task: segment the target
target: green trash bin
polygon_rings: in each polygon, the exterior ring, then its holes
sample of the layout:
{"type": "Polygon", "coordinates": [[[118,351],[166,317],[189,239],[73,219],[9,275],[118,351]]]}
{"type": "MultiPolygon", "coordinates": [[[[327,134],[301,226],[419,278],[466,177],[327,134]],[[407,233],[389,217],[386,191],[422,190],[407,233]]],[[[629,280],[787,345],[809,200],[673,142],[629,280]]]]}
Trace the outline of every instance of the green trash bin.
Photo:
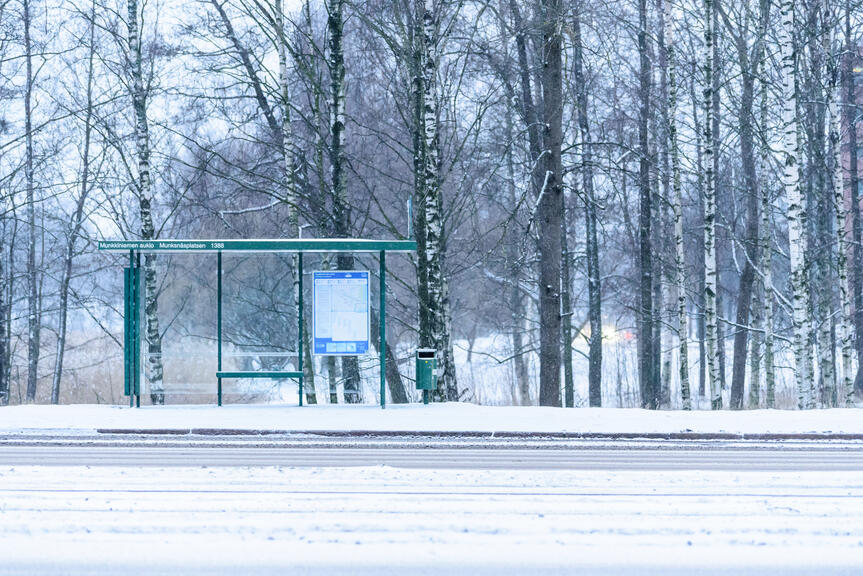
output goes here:
{"type": "Polygon", "coordinates": [[[430,392],[436,388],[437,382],[437,368],[436,349],[421,348],[416,351],[416,388],[423,391],[423,400],[424,404],[428,403],[430,392]]]}

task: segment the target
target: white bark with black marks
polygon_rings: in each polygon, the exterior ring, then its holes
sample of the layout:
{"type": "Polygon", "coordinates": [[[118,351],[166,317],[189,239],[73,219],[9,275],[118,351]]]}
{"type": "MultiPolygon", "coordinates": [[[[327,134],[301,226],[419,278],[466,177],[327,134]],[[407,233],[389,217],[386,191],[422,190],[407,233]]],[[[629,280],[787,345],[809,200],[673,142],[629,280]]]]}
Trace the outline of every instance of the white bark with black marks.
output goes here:
{"type": "Polygon", "coordinates": [[[807,213],[800,187],[798,130],[795,55],[793,40],[795,23],[794,0],[783,0],[780,6],[780,22],[778,37],[782,66],[782,117],[783,133],[782,164],[784,169],[782,179],[788,208],[787,212],[791,277],[794,371],[799,409],[815,408],[814,382],[810,377],[812,362],[810,344],[810,324],[807,308],[809,300],[807,275],[805,258],[806,252],[806,227],[807,213]]]}
{"type": "MultiPolygon", "coordinates": [[[[149,124],[147,112],[147,93],[144,86],[139,7],[137,0],[128,0],[127,24],[128,30],[128,42],[127,63],[129,78],[129,86],[135,120],[136,155],[138,174],[133,186],[138,199],[142,241],[155,239],[152,209],[153,196],[150,169],[149,124]]],[[[147,379],[150,389],[150,396],[152,404],[164,404],[162,345],[158,314],[158,290],[156,278],[156,255],[152,253],[144,254],[144,298],[145,332],[147,347],[147,379]]]]}
{"type": "Polygon", "coordinates": [[[847,210],[845,201],[844,177],[842,164],[841,119],[839,108],[840,96],[839,67],[840,55],[836,54],[831,58],[830,83],[828,90],[829,99],[827,109],[828,116],[829,144],[832,161],[833,204],[837,250],[836,257],[836,270],[839,282],[839,299],[840,309],[836,325],[840,351],[841,383],[837,391],[837,405],[842,406],[853,406],[853,384],[852,361],[853,349],[852,310],[848,268],[848,257],[851,247],[847,232],[847,210]]]}
{"type": "Polygon", "coordinates": [[[714,54],[713,50],[715,18],[714,0],[704,0],[704,87],[703,91],[704,117],[703,127],[704,131],[704,253],[705,287],[705,332],[707,377],[712,409],[722,409],[721,386],[718,347],[717,297],[718,287],[716,249],[716,202],[715,189],[716,179],[714,157],[715,153],[713,132],[714,120],[713,96],[714,54]]]}
{"type": "Polygon", "coordinates": [[[683,410],[691,410],[692,406],[688,361],[688,318],[686,302],[686,274],[683,217],[683,198],[681,181],[680,154],[676,116],[678,95],[675,41],[673,33],[670,0],[663,1],[665,34],[668,68],[668,110],[667,115],[672,187],[672,203],[675,245],[675,284],[677,295],[678,346],[678,373],[682,405],[683,410]]]}

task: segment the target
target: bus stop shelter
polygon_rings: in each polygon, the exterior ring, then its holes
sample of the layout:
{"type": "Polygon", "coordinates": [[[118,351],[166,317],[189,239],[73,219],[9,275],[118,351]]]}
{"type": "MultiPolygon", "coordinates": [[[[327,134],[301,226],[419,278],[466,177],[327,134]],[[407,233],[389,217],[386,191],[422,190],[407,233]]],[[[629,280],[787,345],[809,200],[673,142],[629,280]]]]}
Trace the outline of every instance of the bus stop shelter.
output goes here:
{"type": "Polygon", "coordinates": [[[382,409],[386,403],[386,253],[391,252],[416,252],[416,240],[318,239],[288,239],[202,240],[184,239],[180,240],[131,240],[99,241],[98,246],[99,251],[128,253],[128,266],[124,268],[124,391],[130,398],[130,405],[140,406],[141,352],[141,314],[142,290],[141,253],[217,254],[217,369],[215,376],[218,406],[222,405],[222,380],[229,378],[254,378],[293,379],[298,381],[299,405],[303,406],[303,334],[304,322],[303,289],[303,253],[356,253],[379,254],[379,329],[380,401],[382,409]],[[227,371],[222,368],[222,253],[292,253],[297,255],[297,279],[299,287],[297,318],[297,371],[227,371]]]}

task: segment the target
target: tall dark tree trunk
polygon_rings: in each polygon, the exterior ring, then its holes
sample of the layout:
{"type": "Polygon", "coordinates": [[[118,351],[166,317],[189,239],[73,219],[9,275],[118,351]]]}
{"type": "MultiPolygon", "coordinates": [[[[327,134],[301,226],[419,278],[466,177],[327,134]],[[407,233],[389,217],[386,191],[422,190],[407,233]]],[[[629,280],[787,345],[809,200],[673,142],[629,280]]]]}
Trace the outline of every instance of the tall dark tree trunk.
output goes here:
{"type": "MultiPolygon", "coordinates": [[[[805,60],[800,64],[805,69],[802,86],[806,96],[801,102],[806,148],[805,178],[806,202],[815,215],[807,221],[807,245],[811,247],[807,256],[810,286],[835,286],[832,271],[835,261],[832,228],[832,191],[829,185],[830,175],[827,157],[826,103],[830,96],[825,92],[825,74],[830,33],[820,22],[830,17],[824,2],[810,2],[805,7],[806,24],[801,40],[805,60]]],[[[809,307],[812,318],[812,337],[815,343],[818,371],[817,400],[820,405],[830,405],[836,389],[835,374],[835,324],[833,290],[811,290],[809,307]]]]}
{"type": "MultiPolygon", "coordinates": [[[[755,277],[755,269],[759,261],[759,220],[760,190],[757,176],[753,125],[754,115],[754,89],[764,43],[763,35],[767,25],[768,9],[763,1],[758,27],[759,35],[755,40],[755,45],[751,58],[745,34],[742,30],[738,29],[737,33],[733,34],[740,68],[742,72],[742,89],[738,116],[741,160],[746,193],[746,224],[744,242],[745,260],[739,283],[736,317],[736,325],[730,399],[730,408],[738,410],[743,408],[750,315],[755,277]]],[[[731,24],[726,20],[727,27],[731,30],[731,24]]]]}
{"type": "Polygon", "coordinates": [[[40,275],[36,265],[37,244],[36,215],[32,106],[34,83],[33,60],[33,44],[31,34],[32,17],[30,0],[23,0],[23,21],[26,77],[24,91],[25,137],[25,175],[28,228],[27,270],[28,306],[28,372],[26,398],[27,402],[35,402],[38,379],[38,370],[40,351],[41,321],[41,308],[39,294],[40,275]]]}
{"type": "Polygon", "coordinates": [[[654,320],[653,303],[653,277],[654,267],[652,259],[653,250],[651,228],[653,216],[651,181],[650,176],[650,152],[648,142],[649,115],[650,117],[651,65],[648,44],[647,20],[647,0],[639,0],[638,8],[639,16],[639,27],[637,39],[640,65],[639,72],[639,114],[638,118],[639,146],[639,186],[640,208],[639,216],[640,292],[639,321],[639,376],[642,407],[656,409],[658,384],[655,380],[653,325],[654,320]]]}
{"type": "MultiPolygon", "coordinates": [[[[408,398],[404,382],[399,371],[398,362],[394,352],[395,348],[387,338],[386,349],[386,360],[385,379],[390,392],[392,403],[397,404],[403,404],[408,403],[408,398]]],[[[378,334],[380,325],[378,310],[371,307],[371,313],[370,322],[372,334],[378,334]]],[[[375,341],[376,348],[380,345],[375,341]]]]}
{"type": "Polygon", "coordinates": [[[582,146],[581,162],[580,166],[585,207],[585,240],[588,292],[590,335],[588,359],[588,373],[589,405],[594,408],[602,405],[602,307],[598,241],[597,236],[597,202],[595,194],[593,176],[593,155],[589,116],[589,107],[583,60],[583,43],[580,22],[580,3],[576,8],[573,18],[573,45],[574,77],[578,115],[578,123],[582,146]]]}
{"type": "MultiPolygon", "coordinates": [[[[329,67],[330,77],[330,126],[331,132],[330,159],[334,232],[336,237],[349,238],[351,217],[347,196],[347,188],[344,158],[345,104],[345,90],[344,86],[345,70],[343,45],[344,10],[345,0],[328,0],[329,67]]],[[[363,399],[358,360],[355,356],[344,356],[341,361],[344,384],[344,395],[346,404],[362,403],[363,399]]],[[[350,253],[340,253],[337,258],[337,268],[341,270],[352,270],[354,266],[354,256],[350,253]]]]}
{"type": "Polygon", "coordinates": [[[538,289],[540,304],[540,406],[560,406],[561,326],[561,210],[563,189],[561,152],[562,144],[562,47],[561,34],[563,10],[561,0],[541,0],[540,7],[542,14],[542,83],[544,147],[543,165],[545,169],[542,188],[537,199],[537,217],[539,236],[540,275],[538,289]]]}
{"type": "MultiPolygon", "coordinates": [[[[522,18],[518,4],[516,0],[509,0],[509,5],[515,37],[519,78],[519,91],[518,98],[521,118],[528,136],[528,146],[529,156],[533,167],[530,173],[530,188],[533,198],[539,199],[543,188],[545,169],[542,160],[542,133],[531,81],[531,68],[528,56],[528,32],[522,18]]],[[[530,404],[529,386],[526,384],[520,388],[520,399],[523,404],[530,404]]],[[[526,383],[527,369],[526,362],[521,358],[522,368],[516,369],[523,369],[525,380],[519,380],[526,383]]]]}

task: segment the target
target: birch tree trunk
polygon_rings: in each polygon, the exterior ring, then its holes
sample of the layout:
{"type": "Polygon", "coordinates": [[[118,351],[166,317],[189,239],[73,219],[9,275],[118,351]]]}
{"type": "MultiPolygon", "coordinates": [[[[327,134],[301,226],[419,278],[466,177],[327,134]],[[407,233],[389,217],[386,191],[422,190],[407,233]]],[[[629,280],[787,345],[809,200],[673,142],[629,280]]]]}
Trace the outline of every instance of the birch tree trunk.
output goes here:
{"type": "Polygon", "coordinates": [[[538,289],[540,304],[540,406],[560,406],[561,326],[561,217],[560,208],[563,191],[561,154],[563,97],[562,92],[562,43],[561,34],[563,10],[561,0],[540,0],[542,43],[542,79],[544,166],[544,182],[537,201],[537,219],[539,227],[539,249],[540,269],[538,289]]]}
{"type": "Polygon", "coordinates": [[[585,201],[585,231],[590,333],[588,360],[589,364],[588,371],[589,403],[590,407],[600,407],[602,403],[602,304],[597,231],[597,203],[594,186],[592,141],[590,129],[588,95],[584,72],[583,53],[583,44],[578,6],[573,17],[573,46],[574,76],[578,113],[578,122],[582,146],[581,164],[582,184],[585,201]]]}
{"type": "Polygon", "coordinates": [[[52,386],[51,404],[58,404],[59,400],[66,342],[68,303],[69,290],[77,240],[81,233],[84,221],[84,207],[91,189],[90,174],[90,152],[93,110],[93,94],[95,43],[95,2],[92,3],[89,21],[89,39],[87,69],[86,100],[80,190],[74,214],[67,233],[63,271],[60,282],[59,293],[60,300],[58,313],[57,350],[52,386]]]}
{"type": "MultiPolygon", "coordinates": [[[[128,56],[131,96],[135,118],[136,148],[136,156],[138,167],[138,175],[135,186],[138,197],[142,240],[151,240],[155,238],[155,230],[153,222],[148,118],[147,113],[147,96],[144,86],[139,19],[139,8],[137,0],[128,0],[128,56]]],[[[158,315],[158,300],[156,276],[156,256],[152,252],[144,255],[144,273],[146,333],[148,349],[147,367],[151,402],[155,404],[164,404],[163,368],[161,356],[162,349],[158,315]]]]}
{"type": "Polygon", "coordinates": [[[439,10],[432,0],[424,0],[422,13],[424,54],[423,59],[423,111],[424,165],[426,244],[429,308],[431,323],[432,341],[440,356],[439,390],[447,401],[458,401],[458,394],[453,347],[451,339],[451,319],[448,283],[444,273],[446,252],[443,210],[443,198],[440,173],[440,159],[438,125],[438,104],[437,81],[438,45],[436,16],[439,10]]]}
{"type": "Polygon", "coordinates": [[[438,63],[438,23],[436,19],[439,8],[432,0],[417,0],[415,4],[416,27],[414,34],[414,85],[415,125],[414,146],[415,193],[419,203],[421,224],[415,232],[423,238],[418,244],[418,257],[421,261],[419,278],[420,290],[420,345],[438,350],[440,374],[437,388],[432,397],[439,401],[457,401],[459,397],[451,336],[451,316],[448,283],[444,273],[446,252],[438,127],[437,67],[438,63]]]}
{"type": "Polygon", "coordinates": [[[840,314],[837,320],[837,332],[841,353],[841,383],[837,391],[837,405],[853,407],[852,346],[851,299],[848,272],[848,254],[851,246],[847,236],[847,209],[845,203],[843,171],[842,166],[841,118],[838,106],[840,99],[839,67],[841,55],[837,53],[830,61],[830,82],[828,90],[829,100],[827,105],[830,150],[833,164],[832,169],[833,204],[837,245],[837,255],[836,264],[839,287],[840,314]]]}
{"type": "Polygon", "coordinates": [[[638,8],[639,16],[639,28],[637,38],[639,57],[639,118],[638,122],[639,142],[639,196],[640,200],[639,217],[640,291],[639,322],[639,370],[641,401],[642,407],[656,409],[659,384],[656,380],[653,328],[654,317],[653,304],[653,272],[651,224],[653,219],[652,194],[650,179],[650,154],[648,140],[648,129],[650,113],[651,67],[648,43],[647,21],[647,0],[639,0],[638,8]]]}
{"type": "MultiPolygon", "coordinates": [[[[696,317],[696,333],[699,349],[699,365],[697,399],[706,398],[707,365],[706,342],[706,325],[705,321],[706,311],[706,257],[707,251],[705,242],[707,234],[705,229],[702,234],[702,246],[698,252],[697,267],[699,271],[697,282],[697,288],[698,300],[696,304],[700,311],[696,317]]],[[[693,126],[695,134],[696,168],[696,193],[698,210],[702,217],[705,213],[705,176],[702,139],[704,132],[703,127],[699,120],[699,103],[703,104],[703,90],[701,99],[697,97],[696,78],[697,63],[693,61],[690,76],[690,92],[692,108],[693,126]]]]}
{"type": "MultiPolygon", "coordinates": [[[[767,408],[775,408],[775,373],[774,350],[774,331],[773,327],[774,311],[774,290],[772,268],[771,207],[770,196],[770,188],[765,179],[761,183],[761,235],[760,240],[763,275],[763,289],[764,293],[762,314],[764,331],[764,358],[765,400],[767,408]]],[[[761,158],[767,157],[766,145],[762,145],[761,158]]],[[[766,165],[766,161],[762,161],[762,165],[766,165]]],[[[762,119],[767,116],[763,113],[762,119]]]]}
{"type": "Polygon", "coordinates": [[[678,347],[679,352],[678,365],[678,373],[683,410],[691,410],[692,406],[691,397],[688,358],[688,320],[686,302],[686,284],[685,251],[683,228],[683,202],[677,124],[676,120],[678,92],[676,69],[675,38],[673,34],[671,11],[671,2],[665,0],[663,4],[668,70],[668,91],[667,131],[669,142],[672,189],[672,206],[674,226],[675,250],[675,284],[677,295],[678,347]]]}
{"type": "MultiPolygon", "coordinates": [[[[763,293],[761,317],[764,331],[763,340],[763,358],[765,389],[765,402],[767,408],[775,408],[775,377],[773,320],[774,316],[774,292],[772,268],[772,236],[770,188],[766,174],[768,163],[768,156],[770,152],[767,141],[768,95],[768,83],[762,78],[760,88],[759,123],[760,127],[758,164],[758,173],[762,176],[759,182],[761,207],[761,223],[759,231],[759,243],[761,254],[762,283],[763,293]]],[[[761,54],[760,69],[765,70],[766,49],[761,54]]],[[[768,2],[766,10],[770,11],[768,2]]]]}
{"type": "Polygon", "coordinates": [[[847,133],[849,164],[850,207],[852,220],[852,234],[851,241],[853,258],[851,267],[853,271],[852,282],[854,317],[855,345],[858,365],[854,383],[855,396],[863,396],[863,248],[863,224],[861,224],[858,164],[857,116],[858,112],[855,75],[852,70],[856,52],[856,46],[851,27],[851,17],[852,5],[850,0],[845,1],[845,60],[843,64],[843,87],[845,122],[847,133]]]}
{"type": "Polygon", "coordinates": [[[665,7],[667,0],[656,0],[656,56],[658,75],[658,89],[654,106],[657,110],[653,128],[653,168],[655,173],[654,198],[654,209],[656,216],[656,221],[653,227],[653,245],[658,257],[654,259],[653,287],[654,291],[654,320],[653,325],[654,341],[653,345],[655,374],[654,379],[658,386],[656,404],[658,409],[670,403],[670,385],[671,347],[663,345],[664,328],[666,311],[673,308],[671,292],[664,285],[667,273],[667,262],[670,252],[667,240],[668,209],[672,202],[669,138],[668,129],[669,122],[668,65],[668,49],[666,36],[665,7]]]}
{"type": "Polygon", "coordinates": [[[801,192],[798,159],[799,149],[798,138],[797,97],[795,83],[795,56],[793,44],[794,24],[794,0],[783,0],[780,7],[781,20],[778,35],[782,66],[782,97],[783,145],[782,156],[784,169],[783,181],[788,207],[787,216],[788,222],[791,275],[793,342],[795,365],[795,376],[798,398],[798,408],[814,408],[814,397],[813,382],[807,379],[811,369],[811,354],[809,345],[810,327],[807,311],[808,295],[807,277],[805,265],[806,243],[806,210],[801,192]]]}
{"type": "MultiPolygon", "coordinates": [[[[513,217],[514,221],[507,233],[506,243],[507,269],[509,273],[510,287],[508,293],[510,311],[510,337],[515,367],[516,387],[517,394],[513,394],[519,405],[526,406],[530,405],[530,394],[529,381],[524,349],[523,337],[525,306],[520,284],[522,269],[519,245],[519,236],[516,232],[517,211],[513,217]]],[[[515,136],[512,107],[506,106],[505,126],[507,137],[506,156],[509,199],[513,206],[519,206],[519,199],[515,179],[515,162],[513,156],[514,140],[515,136]]]]}
{"type": "Polygon", "coordinates": [[[30,0],[23,0],[23,14],[25,70],[26,74],[24,90],[25,150],[25,177],[28,232],[27,267],[28,339],[28,372],[26,394],[26,402],[35,402],[37,390],[41,332],[41,320],[39,291],[40,277],[36,262],[37,239],[36,224],[36,207],[35,190],[32,105],[34,84],[33,59],[33,44],[31,34],[31,7],[30,0]]]}
{"type": "MultiPolygon", "coordinates": [[[[15,252],[14,248],[17,238],[19,218],[15,217],[15,210],[14,205],[11,212],[13,217],[11,225],[12,230],[5,256],[8,262],[6,274],[3,278],[5,283],[5,315],[3,319],[5,329],[2,338],[6,356],[5,371],[0,378],[4,385],[7,394],[6,399],[7,405],[11,394],[12,364],[12,318],[15,289],[15,277],[12,272],[15,268],[15,252]]],[[[5,226],[3,232],[6,232],[5,226]]]]}
{"type": "Polygon", "coordinates": [[[710,391],[712,410],[722,409],[720,371],[718,354],[717,295],[716,226],[716,214],[714,144],[713,130],[714,120],[713,95],[714,55],[713,44],[714,40],[715,10],[713,4],[714,0],[705,0],[704,61],[704,160],[705,177],[704,198],[704,249],[705,291],[705,321],[706,365],[710,391]]]}
{"type": "MultiPolygon", "coordinates": [[[[751,305],[751,320],[752,332],[749,339],[749,348],[750,384],[748,400],[747,404],[749,409],[759,409],[761,396],[760,392],[761,372],[761,351],[762,333],[763,329],[761,315],[761,303],[763,296],[763,292],[760,288],[760,284],[756,283],[753,288],[753,297],[751,305]]],[[[760,244],[755,248],[760,249],[760,244]]]]}
{"type": "MultiPolygon", "coordinates": [[[[279,71],[279,82],[282,113],[281,124],[281,140],[284,198],[288,211],[288,237],[298,238],[300,234],[298,211],[299,202],[295,174],[295,165],[291,119],[291,106],[288,71],[288,42],[285,30],[283,0],[274,0],[274,10],[279,71]]],[[[314,363],[304,361],[304,390],[307,404],[317,404],[316,393],[314,363]]],[[[293,282],[293,310],[288,321],[295,325],[300,303],[298,268],[299,255],[293,255],[292,260],[292,268],[295,272],[293,282]]],[[[303,339],[303,350],[310,350],[310,343],[307,330],[303,329],[297,336],[298,340],[303,339]]]]}
{"type": "Polygon", "coordinates": [[[562,247],[561,256],[561,299],[562,347],[564,374],[564,407],[574,407],[573,345],[571,288],[572,284],[570,272],[571,256],[567,231],[570,226],[566,204],[565,195],[561,195],[561,243],[562,247]]]}
{"type": "Polygon", "coordinates": [[[769,195],[766,184],[767,150],[765,143],[764,123],[767,115],[767,88],[762,76],[765,69],[765,48],[767,29],[770,18],[771,0],[760,0],[760,13],[753,64],[756,78],[762,78],[759,88],[760,93],[759,114],[756,122],[754,115],[752,123],[760,129],[757,139],[757,155],[754,151],[756,166],[756,193],[760,207],[760,224],[757,237],[757,245],[752,249],[759,257],[763,270],[760,281],[755,284],[755,296],[751,304],[752,323],[754,328],[750,338],[750,384],[749,407],[754,409],[760,407],[761,401],[760,387],[761,379],[762,355],[761,345],[764,344],[764,361],[765,367],[767,362],[767,332],[771,331],[770,349],[771,375],[772,373],[772,286],[769,292],[766,286],[766,278],[772,275],[766,268],[770,267],[770,236],[769,195]],[[771,327],[767,326],[767,319],[764,313],[769,298],[771,302],[771,327]]]}

